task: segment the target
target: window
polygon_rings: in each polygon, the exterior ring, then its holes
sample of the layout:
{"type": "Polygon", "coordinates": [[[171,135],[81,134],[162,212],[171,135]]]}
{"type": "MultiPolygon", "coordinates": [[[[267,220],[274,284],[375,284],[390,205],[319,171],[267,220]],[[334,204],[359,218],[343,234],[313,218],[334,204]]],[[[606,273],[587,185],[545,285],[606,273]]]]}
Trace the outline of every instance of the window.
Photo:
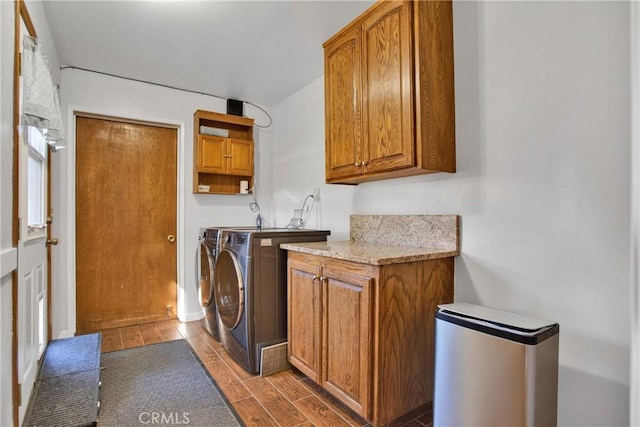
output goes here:
{"type": "Polygon", "coordinates": [[[44,230],[46,221],[46,202],[45,198],[47,150],[48,146],[42,130],[28,125],[26,134],[27,138],[28,153],[27,172],[27,224],[29,235],[44,230]]]}

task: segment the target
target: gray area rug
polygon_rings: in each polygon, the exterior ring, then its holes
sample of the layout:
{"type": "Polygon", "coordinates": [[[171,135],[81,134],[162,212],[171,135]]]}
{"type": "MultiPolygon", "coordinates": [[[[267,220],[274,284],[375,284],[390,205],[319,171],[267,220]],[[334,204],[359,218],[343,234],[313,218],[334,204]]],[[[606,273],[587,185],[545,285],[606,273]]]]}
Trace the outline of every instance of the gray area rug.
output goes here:
{"type": "Polygon", "coordinates": [[[211,426],[220,427],[244,425],[228,403],[209,374],[186,341],[177,340],[168,342],[102,354],[101,364],[104,368],[101,373],[102,388],[100,392],[101,408],[98,417],[98,426],[124,426],[147,425],[178,426],[211,426]]]}

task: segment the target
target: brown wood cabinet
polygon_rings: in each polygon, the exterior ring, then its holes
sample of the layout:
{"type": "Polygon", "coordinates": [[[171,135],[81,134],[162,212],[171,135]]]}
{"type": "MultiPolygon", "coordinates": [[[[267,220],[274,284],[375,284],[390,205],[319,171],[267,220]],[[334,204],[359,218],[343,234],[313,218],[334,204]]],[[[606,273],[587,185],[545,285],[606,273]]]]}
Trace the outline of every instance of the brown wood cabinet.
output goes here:
{"type": "Polygon", "coordinates": [[[253,119],[205,111],[197,110],[194,115],[194,172],[193,193],[225,194],[238,194],[240,190],[240,181],[245,180],[249,182],[249,188],[253,188],[254,176],[254,153],[253,130],[253,119]],[[226,137],[205,134],[200,132],[201,125],[229,132],[226,137]],[[209,191],[199,191],[199,185],[209,185],[209,191]]]}
{"type": "Polygon", "coordinates": [[[422,410],[433,401],[434,313],[437,305],[453,302],[453,257],[379,266],[364,264],[290,251],[288,265],[288,337],[289,361],[298,369],[360,415],[376,425],[387,425],[399,418],[415,411],[422,410]]]}
{"type": "Polygon", "coordinates": [[[356,183],[382,179],[437,172],[455,172],[455,147],[452,10],[450,1],[379,1],[323,45],[325,60],[326,182],[331,183],[356,183]]]}

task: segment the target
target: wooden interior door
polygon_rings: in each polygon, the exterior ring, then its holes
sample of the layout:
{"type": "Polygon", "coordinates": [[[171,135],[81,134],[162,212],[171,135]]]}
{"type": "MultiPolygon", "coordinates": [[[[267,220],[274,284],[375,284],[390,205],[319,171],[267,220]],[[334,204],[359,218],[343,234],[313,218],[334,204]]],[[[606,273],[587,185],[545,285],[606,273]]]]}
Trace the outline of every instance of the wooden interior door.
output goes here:
{"type": "Polygon", "coordinates": [[[120,122],[98,118],[76,117],[76,328],[79,333],[175,317],[176,298],[177,252],[175,243],[177,202],[177,129],[120,122]]]}

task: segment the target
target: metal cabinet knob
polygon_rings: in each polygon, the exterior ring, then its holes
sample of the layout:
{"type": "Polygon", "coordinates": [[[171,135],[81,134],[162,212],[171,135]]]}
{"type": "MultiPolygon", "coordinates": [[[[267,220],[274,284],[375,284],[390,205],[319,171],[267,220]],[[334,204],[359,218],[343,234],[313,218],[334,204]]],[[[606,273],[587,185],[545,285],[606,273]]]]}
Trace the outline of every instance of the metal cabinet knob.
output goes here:
{"type": "Polygon", "coordinates": [[[176,239],[174,235],[171,234],[167,236],[167,240],[171,243],[175,242],[176,239]]]}
{"type": "Polygon", "coordinates": [[[53,238],[51,239],[47,239],[46,243],[49,247],[49,245],[53,245],[54,246],[58,244],[58,240],[57,238],[53,238]]]}
{"type": "Polygon", "coordinates": [[[357,167],[361,166],[360,162],[357,162],[353,165],[356,167],[357,167]]]}

